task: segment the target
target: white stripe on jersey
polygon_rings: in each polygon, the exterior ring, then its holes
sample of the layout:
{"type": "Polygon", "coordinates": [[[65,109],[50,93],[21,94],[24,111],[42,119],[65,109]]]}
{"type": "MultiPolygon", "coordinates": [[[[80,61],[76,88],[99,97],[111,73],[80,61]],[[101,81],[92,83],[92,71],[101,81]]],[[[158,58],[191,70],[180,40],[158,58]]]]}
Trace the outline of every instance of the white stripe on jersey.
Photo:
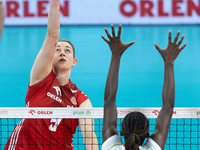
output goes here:
{"type": "Polygon", "coordinates": [[[22,119],[18,124],[16,128],[14,130],[10,138],[10,141],[8,150],[14,150],[15,149],[19,134],[22,127],[23,123],[25,119],[22,119]]]}

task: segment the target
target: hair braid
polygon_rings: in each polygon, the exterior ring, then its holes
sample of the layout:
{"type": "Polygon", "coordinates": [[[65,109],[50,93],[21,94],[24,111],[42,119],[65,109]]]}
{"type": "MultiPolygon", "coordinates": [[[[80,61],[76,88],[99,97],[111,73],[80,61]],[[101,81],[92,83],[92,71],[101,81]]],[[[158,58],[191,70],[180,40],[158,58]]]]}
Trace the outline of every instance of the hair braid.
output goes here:
{"type": "Polygon", "coordinates": [[[134,133],[133,132],[125,142],[126,149],[131,150],[139,150],[139,146],[141,143],[141,141],[139,135],[138,135],[134,133]]]}

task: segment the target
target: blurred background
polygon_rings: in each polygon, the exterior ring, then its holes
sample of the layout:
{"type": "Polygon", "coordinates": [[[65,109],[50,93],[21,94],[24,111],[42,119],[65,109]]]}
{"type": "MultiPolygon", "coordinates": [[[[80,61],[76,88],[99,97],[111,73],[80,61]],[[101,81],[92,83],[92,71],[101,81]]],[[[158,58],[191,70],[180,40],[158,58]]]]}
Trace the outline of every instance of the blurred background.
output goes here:
{"type": "MultiPolygon", "coordinates": [[[[72,70],[71,77],[72,82],[89,97],[94,107],[103,107],[103,101],[105,84],[108,70],[110,65],[111,53],[107,44],[101,39],[100,35],[107,37],[103,29],[106,28],[111,32],[110,23],[114,24],[117,33],[119,23],[122,24],[122,33],[121,37],[123,42],[127,43],[131,41],[137,41],[123,55],[121,61],[119,79],[119,86],[117,96],[117,107],[161,107],[162,103],[162,88],[164,77],[164,64],[162,58],[155,48],[154,43],[158,44],[161,48],[165,48],[168,43],[168,33],[171,29],[173,41],[179,29],[181,32],[180,37],[184,34],[185,38],[182,44],[187,43],[186,47],[180,54],[175,62],[175,72],[176,94],[175,107],[199,107],[200,87],[200,58],[199,43],[200,29],[199,25],[200,21],[200,0],[103,0],[99,1],[89,0],[61,0],[61,26],[60,39],[65,39],[69,40],[74,44],[78,63],[72,70]]],[[[50,0],[3,0],[4,12],[5,14],[4,27],[1,38],[0,45],[0,107],[24,107],[25,103],[25,98],[28,87],[31,69],[37,54],[42,46],[47,30],[47,16],[50,0]]]]}

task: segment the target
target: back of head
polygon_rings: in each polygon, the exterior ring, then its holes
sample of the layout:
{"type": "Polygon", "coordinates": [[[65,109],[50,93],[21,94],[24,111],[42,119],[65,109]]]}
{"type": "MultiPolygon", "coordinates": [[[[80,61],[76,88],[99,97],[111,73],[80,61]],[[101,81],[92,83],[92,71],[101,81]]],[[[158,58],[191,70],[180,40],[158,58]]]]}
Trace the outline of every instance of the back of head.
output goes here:
{"type": "Polygon", "coordinates": [[[125,144],[126,150],[139,150],[139,145],[140,147],[143,143],[145,139],[149,137],[149,122],[145,115],[139,112],[132,112],[128,114],[127,114],[123,120],[122,124],[121,135],[123,135],[125,138],[125,144]]]}

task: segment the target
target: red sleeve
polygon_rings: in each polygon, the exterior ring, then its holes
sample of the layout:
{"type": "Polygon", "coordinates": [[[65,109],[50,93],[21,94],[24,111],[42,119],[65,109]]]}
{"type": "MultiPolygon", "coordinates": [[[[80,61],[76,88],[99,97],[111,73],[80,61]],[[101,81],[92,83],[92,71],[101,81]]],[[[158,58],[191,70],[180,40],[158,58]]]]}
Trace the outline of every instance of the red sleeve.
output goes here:
{"type": "Polygon", "coordinates": [[[78,106],[78,107],[85,101],[88,99],[89,99],[87,95],[86,95],[81,91],[78,89],[77,90],[76,98],[78,106]]]}
{"type": "Polygon", "coordinates": [[[34,97],[38,95],[38,93],[42,92],[42,89],[44,89],[44,87],[48,87],[51,83],[55,76],[53,70],[52,70],[47,77],[42,80],[39,82],[35,84],[30,86],[28,84],[28,90],[26,96],[26,102],[30,100],[30,99],[34,99],[34,97]]]}

